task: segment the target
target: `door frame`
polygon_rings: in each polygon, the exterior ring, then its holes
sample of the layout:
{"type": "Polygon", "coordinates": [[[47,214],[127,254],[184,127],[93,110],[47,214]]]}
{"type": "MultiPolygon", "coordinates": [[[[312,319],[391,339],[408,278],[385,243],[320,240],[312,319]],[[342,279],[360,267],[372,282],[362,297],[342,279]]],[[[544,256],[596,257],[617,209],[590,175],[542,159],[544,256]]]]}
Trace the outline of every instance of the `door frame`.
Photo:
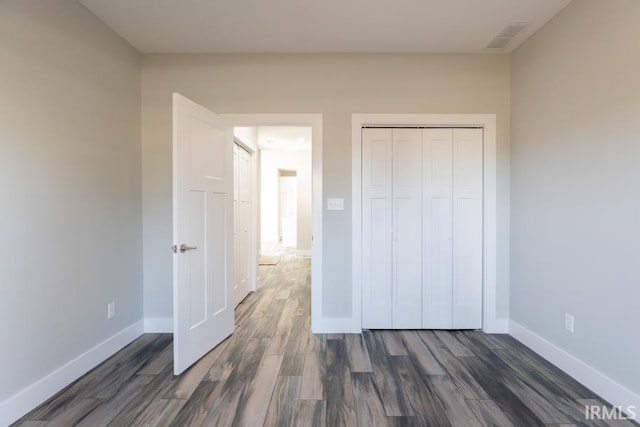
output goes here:
{"type": "MultiPolygon", "coordinates": [[[[311,267],[311,330],[316,334],[326,329],[326,323],[331,321],[323,317],[322,302],[323,287],[322,276],[322,215],[323,211],[322,162],[322,114],[272,113],[250,113],[246,114],[219,114],[232,127],[284,126],[304,126],[312,128],[312,230],[311,267]]],[[[254,224],[254,232],[257,233],[257,210],[254,224]]],[[[256,245],[256,257],[257,255],[257,243],[256,245]]]]}
{"type": "Polygon", "coordinates": [[[488,333],[506,332],[506,322],[498,318],[496,309],[497,303],[496,283],[497,273],[497,205],[496,114],[352,114],[352,280],[353,286],[352,303],[353,329],[362,330],[362,230],[361,226],[362,204],[362,134],[361,130],[363,126],[398,126],[469,127],[482,127],[484,131],[483,140],[483,314],[482,329],[488,333]]]}

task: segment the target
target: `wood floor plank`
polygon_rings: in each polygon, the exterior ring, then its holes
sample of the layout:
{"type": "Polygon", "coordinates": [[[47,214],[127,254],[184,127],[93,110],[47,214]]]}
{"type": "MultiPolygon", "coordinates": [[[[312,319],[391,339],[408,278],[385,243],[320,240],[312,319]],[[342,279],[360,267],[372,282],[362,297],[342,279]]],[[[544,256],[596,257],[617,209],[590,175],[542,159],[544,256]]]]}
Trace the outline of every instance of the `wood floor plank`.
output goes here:
{"type": "Polygon", "coordinates": [[[506,385],[502,380],[502,375],[494,369],[495,367],[485,362],[478,356],[471,357],[462,357],[458,358],[486,392],[490,399],[494,401],[503,411],[510,421],[512,423],[517,426],[544,426],[544,424],[506,385]]]}
{"type": "Polygon", "coordinates": [[[20,421],[16,423],[13,424],[12,427],[42,427],[46,425],[48,421],[38,421],[26,420],[24,421],[20,421]]]}
{"type": "Polygon", "coordinates": [[[110,424],[113,426],[130,426],[134,421],[146,408],[154,400],[160,396],[169,385],[173,378],[173,368],[170,364],[159,374],[153,376],[153,380],[146,385],[140,392],[134,395],[128,400],[127,404],[113,419],[110,424]]]}
{"type": "Polygon", "coordinates": [[[136,352],[124,363],[119,366],[91,389],[83,394],[86,397],[107,399],[113,397],[122,386],[126,382],[135,375],[137,371],[159,352],[170,344],[170,338],[165,335],[158,335],[155,339],[143,348],[136,352]]]}
{"type": "Polygon", "coordinates": [[[229,340],[225,340],[205,355],[195,363],[186,371],[172,381],[163,395],[167,399],[188,399],[208,373],[213,364],[220,358],[229,342],[229,340]]]}
{"type": "Polygon", "coordinates": [[[371,360],[375,381],[378,389],[381,394],[386,416],[412,416],[414,414],[405,392],[401,386],[397,372],[393,368],[392,357],[388,353],[381,334],[378,332],[367,331],[363,332],[371,360]]]}
{"type": "Polygon", "coordinates": [[[372,367],[371,362],[364,338],[363,334],[347,334],[345,336],[349,360],[350,370],[352,372],[372,372],[373,368],[372,367]]]}
{"type": "Polygon", "coordinates": [[[159,354],[153,357],[146,362],[135,374],[142,375],[156,375],[160,373],[168,364],[173,363],[173,343],[169,343],[159,354]]]}
{"type": "Polygon", "coordinates": [[[464,356],[475,356],[475,354],[466,346],[459,341],[456,337],[455,333],[448,331],[437,330],[433,333],[442,341],[452,354],[457,357],[464,356]]]}
{"type": "Polygon", "coordinates": [[[283,357],[278,355],[266,355],[262,360],[257,370],[256,375],[249,386],[243,398],[244,402],[243,406],[236,416],[237,424],[243,426],[256,426],[264,424],[270,401],[277,382],[279,372],[283,357]]]}
{"type": "Polygon", "coordinates": [[[484,427],[496,426],[494,427],[515,427],[512,422],[508,419],[499,407],[491,400],[466,400],[469,406],[484,427]]]}
{"type": "Polygon", "coordinates": [[[458,427],[482,427],[482,425],[469,406],[466,401],[453,382],[446,374],[442,376],[430,376],[428,379],[436,393],[438,394],[446,412],[448,418],[453,426],[458,427]]]}
{"type": "Polygon", "coordinates": [[[106,426],[124,409],[131,399],[132,399],[142,391],[154,378],[152,375],[135,375],[131,380],[122,387],[111,399],[107,400],[99,406],[79,422],[77,426],[84,427],[97,427],[106,426]]]}
{"type": "Polygon", "coordinates": [[[488,399],[488,395],[468,371],[435,334],[433,331],[419,331],[418,335],[437,360],[445,369],[466,399],[488,399]]]}
{"type": "Polygon", "coordinates": [[[410,417],[406,417],[388,416],[387,421],[389,427],[424,427],[424,425],[420,424],[418,418],[414,416],[410,417]]]}
{"type": "Polygon", "coordinates": [[[351,426],[357,423],[352,391],[351,378],[348,367],[346,344],[344,340],[327,340],[326,347],[326,357],[324,361],[326,365],[325,371],[327,374],[323,376],[324,387],[326,403],[326,422],[328,426],[351,426]]]}
{"type": "Polygon", "coordinates": [[[412,356],[419,364],[423,375],[445,375],[446,371],[431,353],[425,344],[424,344],[415,331],[402,331],[401,335],[410,356],[412,356]]]}
{"type": "Polygon", "coordinates": [[[49,427],[65,427],[75,425],[85,417],[98,406],[102,403],[103,399],[81,399],[61,413],[59,414],[47,423],[45,425],[49,427]]]}
{"type": "Polygon", "coordinates": [[[377,389],[375,383],[372,373],[352,373],[351,376],[354,402],[358,425],[365,426],[386,426],[388,425],[384,408],[380,394],[377,389]]]}
{"type": "Polygon", "coordinates": [[[326,356],[326,340],[324,335],[310,334],[308,338],[307,350],[303,369],[300,399],[307,400],[323,400],[325,395],[323,378],[326,376],[326,366],[325,362],[326,356]]]}
{"type": "Polygon", "coordinates": [[[408,398],[410,404],[414,415],[414,420],[418,425],[425,426],[437,426],[444,427],[451,426],[445,410],[440,398],[428,383],[427,378],[418,367],[418,362],[412,356],[395,356],[393,366],[400,379],[401,385],[408,398]]]}
{"type": "Polygon", "coordinates": [[[279,322],[275,333],[272,340],[269,348],[266,352],[267,355],[284,355],[285,348],[288,342],[293,326],[294,319],[284,313],[283,313],[282,317],[279,322]]]}
{"type": "Polygon", "coordinates": [[[166,426],[170,425],[187,402],[187,400],[177,399],[168,399],[158,398],[151,401],[151,403],[136,417],[132,423],[132,427],[147,427],[166,426]]]}
{"type": "Polygon", "coordinates": [[[279,376],[273,393],[265,421],[265,425],[282,426],[292,426],[296,418],[297,402],[299,397],[301,384],[301,376],[279,376]]]}
{"type": "Polygon", "coordinates": [[[386,331],[381,331],[381,333],[389,354],[392,356],[407,356],[408,352],[399,334],[395,331],[385,330],[386,331]]]}
{"type": "Polygon", "coordinates": [[[296,412],[296,419],[294,425],[296,427],[307,427],[311,426],[316,427],[322,427],[326,426],[326,402],[322,400],[298,400],[298,406],[296,412]]]}
{"type": "Polygon", "coordinates": [[[302,376],[304,372],[305,354],[297,354],[295,355],[287,355],[283,356],[283,361],[279,375],[282,376],[302,376]]]}
{"type": "MultiPolygon", "coordinates": [[[[209,381],[201,381],[188,400],[185,400],[185,403],[172,421],[170,425],[174,427],[189,426],[199,426],[203,424],[218,395],[216,391],[222,387],[221,383],[209,381]]],[[[138,418],[143,418],[142,413],[138,418]]]]}

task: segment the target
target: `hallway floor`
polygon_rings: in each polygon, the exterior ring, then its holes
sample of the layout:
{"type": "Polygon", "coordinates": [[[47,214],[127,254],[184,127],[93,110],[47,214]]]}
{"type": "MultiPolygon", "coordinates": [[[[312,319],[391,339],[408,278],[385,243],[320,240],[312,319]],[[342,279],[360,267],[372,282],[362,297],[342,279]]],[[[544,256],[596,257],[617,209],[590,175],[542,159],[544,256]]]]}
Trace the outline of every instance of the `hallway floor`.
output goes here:
{"type": "Polygon", "coordinates": [[[260,287],[236,308],[236,332],[178,378],[172,375],[172,336],[168,334],[145,334],[16,423],[20,426],[107,426],[229,426],[233,425],[270,426],[517,426],[632,426],[630,421],[585,421],[585,405],[607,405],[593,393],[507,335],[489,335],[476,331],[365,331],[362,335],[340,334],[314,335],[310,333],[310,260],[281,252],[276,266],[259,266],[260,287]]]}

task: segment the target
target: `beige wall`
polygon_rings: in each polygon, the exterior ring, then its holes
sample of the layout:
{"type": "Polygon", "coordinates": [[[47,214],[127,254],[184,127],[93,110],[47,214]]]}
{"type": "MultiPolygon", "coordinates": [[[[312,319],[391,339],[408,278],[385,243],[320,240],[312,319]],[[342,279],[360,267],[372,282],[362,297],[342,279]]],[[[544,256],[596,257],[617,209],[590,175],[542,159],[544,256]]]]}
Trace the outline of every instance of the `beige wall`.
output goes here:
{"type": "MultiPolygon", "coordinates": [[[[2,333],[0,356],[0,403],[138,320],[142,318],[142,244],[140,124],[140,55],[75,0],[3,0],[0,4],[0,298],[0,326],[2,333]],[[116,317],[107,321],[107,303],[116,301],[116,317]]],[[[4,414],[0,406],[0,425],[4,414]]]]}
{"type": "Polygon", "coordinates": [[[219,113],[323,113],[323,197],[345,198],[345,211],[325,212],[323,218],[323,271],[325,316],[342,317],[351,315],[351,113],[496,113],[498,125],[498,308],[500,317],[508,317],[508,251],[510,68],[509,57],[500,55],[144,55],[142,70],[144,254],[145,317],[164,318],[171,316],[172,260],[169,248],[171,244],[171,92],[178,92],[219,113]]]}
{"type": "MultiPolygon", "coordinates": [[[[512,215],[511,314],[512,319],[639,394],[640,390],[640,342],[638,338],[640,287],[640,73],[640,2],[633,0],[579,0],[572,3],[514,53],[512,60],[512,215]],[[575,315],[575,332],[571,334],[564,330],[564,313],[575,315]]],[[[610,401],[615,406],[626,402],[610,401]]]]}

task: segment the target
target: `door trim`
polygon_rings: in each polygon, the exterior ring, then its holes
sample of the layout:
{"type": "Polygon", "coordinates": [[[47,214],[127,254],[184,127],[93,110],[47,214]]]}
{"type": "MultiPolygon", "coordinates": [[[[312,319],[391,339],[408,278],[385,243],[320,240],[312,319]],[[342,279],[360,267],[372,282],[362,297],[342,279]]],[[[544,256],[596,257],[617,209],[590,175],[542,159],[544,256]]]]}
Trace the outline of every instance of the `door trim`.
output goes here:
{"type": "MultiPolygon", "coordinates": [[[[219,114],[231,126],[236,127],[247,126],[251,127],[260,126],[310,126],[312,130],[312,237],[311,260],[311,329],[315,334],[326,330],[332,319],[323,317],[322,302],[323,289],[322,274],[322,219],[323,201],[322,172],[322,114],[273,113],[263,114],[219,114]]],[[[257,244],[254,250],[257,257],[257,244]]]]}
{"type": "Polygon", "coordinates": [[[353,286],[352,297],[352,309],[351,330],[362,330],[362,231],[361,226],[362,204],[362,183],[361,179],[362,163],[362,135],[361,130],[363,126],[398,126],[479,127],[484,128],[483,145],[483,304],[483,331],[490,333],[506,332],[503,327],[505,322],[497,317],[497,295],[496,291],[497,259],[497,203],[496,114],[352,114],[352,282],[353,286]]]}

